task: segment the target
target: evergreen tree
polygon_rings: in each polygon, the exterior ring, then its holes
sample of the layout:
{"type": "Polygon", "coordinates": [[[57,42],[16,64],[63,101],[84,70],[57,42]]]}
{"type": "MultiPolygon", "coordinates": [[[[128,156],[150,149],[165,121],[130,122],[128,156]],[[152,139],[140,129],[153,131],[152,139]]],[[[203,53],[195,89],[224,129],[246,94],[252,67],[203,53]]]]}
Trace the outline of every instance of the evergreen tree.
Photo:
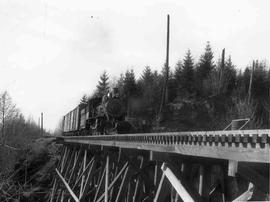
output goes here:
{"type": "Polygon", "coordinates": [[[145,98],[147,98],[148,102],[151,98],[152,92],[152,88],[154,80],[152,71],[151,70],[150,66],[146,66],[140,79],[138,82],[140,85],[143,92],[142,93],[145,98]]]}
{"type": "Polygon", "coordinates": [[[189,50],[188,50],[185,57],[183,61],[183,64],[181,74],[181,81],[180,79],[181,89],[187,94],[185,95],[189,95],[193,93],[194,93],[194,64],[193,59],[191,55],[191,51],[189,50]]]}
{"type": "Polygon", "coordinates": [[[146,66],[141,77],[142,82],[146,84],[149,84],[147,83],[152,84],[153,82],[153,76],[150,66],[146,66]]]}
{"type": "Polygon", "coordinates": [[[153,74],[153,78],[154,82],[153,87],[153,104],[155,119],[158,115],[161,103],[162,89],[161,87],[163,83],[162,75],[161,75],[156,71],[154,71],[153,74]]]}
{"type": "Polygon", "coordinates": [[[215,67],[213,59],[213,53],[210,44],[210,42],[207,42],[207,44],[205,48],[205,51],[203,55],[201,55],[197,71],[199,77],[200,77],[204,79],[208,77],[210,73],[214,68],[215,67]]]}
{"type": "Polygon", "coordinates": [[[128,70],[126,71],[124,81],[124,90],[125,96],[129,97],[130,96],[134,96],[136,93],[137,88],[136,87],[136,82],[135,75],[133,69],[129,70],[131,71],[128,70]]]}
{"type": "Polygon", "coordinates": [[[236,88],[236,71],[235,66],[232,62],[231,56],[229,56],[227,60],[225,62],[225,67],[224,71],[226,76],[225,77],[226,81],[227,79],[228,84],[227,89],[227,93],[231,94],[230,93],[236,88]]]}
{"type": "Polygon", "coordinates": [[[104,71],[100,77],[100,81],[98,82],[97,89],[97,96],[102,96],[108,92],[109,88],[109,81],[108,83],[109,78],[106,71],[104,71]]]}
{"type": "Polygon", "coordinates": [[[182,66],[183,66],[181,61],[179,60],[176,65],[174,73],[174,79],[175,79],[177,84],[180,86],[179,81],[180,83],[182,72],[182,66]]]}
{"type": "Polygon", "coordinates": [[[267,68],[265,63],[263,62],[258,62],[258,59],[257,62],[256,61],[255,66],[253,76],[252,90],[252,94],[255,99],[263,99],[267,97],[269,90],[270,82],[268,79],[267,72],[267,68]]]}
{"type": "Polygon", "coordinates": [[[88,98],[86,94],[84,94],[81,99],[80,102],[80,104],[87,104],[88,98]]]}
{"type": "Polygon", "coordinates": [[[154,83],[154,76],[151,70],[150,66],[146,66],[140,79],[138,82],[138,86],[139,85],[142,97],[142,104],[143,102],[141,109],[142,116],[143,116],[148,119],[153,118],[152,116],[154,113],[154,108],[153,104],[154,100],[154,94],[155,92],[153,91],[154,83]]]}
{"type": "MultiPolygon", "coordinates": [[[[160,87],[162,90],[163,91],[166,84],[166,86],[166,93],[164,99],[165,97],[164,103],[168,103],[173,101],[176,96],[176,93],[175,88],[176,90],[175,83],[174,74],[171,69],[169,65],[168,70],[168,78],[167,77],[167,70],[166,65],[165,63],[162,69],[161,74],[162,84],[161,82],[160,87]],[[167,84],[166,82],[166,78],[168,79],[167,82],[167,84]]],[[[163,95],[163,92],[162,93],[163,95]]]]}
{"type": "Polygon", "coordinates": [[[125,78],[123,74],[121,73],[119,78],[117,82],[117,85],[116,86],[119,90],[120,95],[123,95],[124,93],[124,80],[125,78]]]}
{"type": "Polygon", "coordinates": [[[132,70],[127,70],[125,74],[123,90],[123,99],[125,103],[127,111],[128,116],[134,113],[134,110],[133,101],[136,96],[137,92],[137,88],[134,71],[132,70]]]}
{"type": "MultiPolygon", "coordinates": [[[[201,94],[205,94],[203,84],[206,79],[209,78],[209,77],[211,73],[214,69],[215,65],[214,66],[213,56],[214,58],[213,53],[210,44],[210,42],[207,42],[207,44],[205,48],[205,51],[203,55],[201,55],[198,65],[197,64],[196,78],[198,85],[197,87],[201,94]]],[[[206,86],[206,88],[210,88],[208,87],[206,86]]]]}

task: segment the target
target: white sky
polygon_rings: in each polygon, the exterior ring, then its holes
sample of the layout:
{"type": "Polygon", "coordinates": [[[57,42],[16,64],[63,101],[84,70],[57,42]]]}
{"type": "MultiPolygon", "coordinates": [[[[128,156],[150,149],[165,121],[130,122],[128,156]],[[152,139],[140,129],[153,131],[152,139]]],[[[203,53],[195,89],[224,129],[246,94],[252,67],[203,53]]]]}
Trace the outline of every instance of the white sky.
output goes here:
{"type": "Polygon", "coordinates": [[[101,0],[97,1],[85,0],[80,1],[62,0],[0,0],[0,90],[8,90],[14,101],[26,116],[30,115],[37,121],[40,112],[44,112],[44,126],[48,129],[54,129],[60,117],[76,106],[84,93],[92,93],[96,86],[100,75],[106,69],[112,78],[125,72],[127,68],[133,68],[139,77],[145,65],[149,65],[154,69],[160,70],[165,60],[166,24],[166,15],[171,14],[170,66],[174,67],[178,59],[182,59],[186,51],[190,48],[196,62],[204,49],[206,41],[210,41],[215,55],[215,59],[219,58],[222,48],[226,48],[226,55],[230,54],[238,68],[242,68],[251,63],[252,59],[269,59],[270,31],[270,1],[266,0],[206,0],[202,1],[186,0],[136,0],[132,1],[122,0],[107,1],[101,0]]]}

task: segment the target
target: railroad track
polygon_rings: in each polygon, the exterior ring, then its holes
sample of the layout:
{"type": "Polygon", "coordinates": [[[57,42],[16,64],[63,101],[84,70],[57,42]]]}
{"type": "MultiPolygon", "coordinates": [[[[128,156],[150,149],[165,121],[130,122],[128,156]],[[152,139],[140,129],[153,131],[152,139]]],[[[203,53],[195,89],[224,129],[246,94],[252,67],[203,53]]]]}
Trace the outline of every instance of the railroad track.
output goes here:
{"type": "Polygon", "coordinates": [[[220,131],[177,132],[155,133],[129,134],[94,136],[62,136],[58,138],[58,141],[69,144],[80,144],[95,145],[125,148],[133,149],[146,150],[157,152],[177,153],[178,154],[202,157],[224,159],[245,162],[251,162],[270,163],[270,151],[269,147],[270,141],[270,129],[264,130],[242,130],[220,131]]]}

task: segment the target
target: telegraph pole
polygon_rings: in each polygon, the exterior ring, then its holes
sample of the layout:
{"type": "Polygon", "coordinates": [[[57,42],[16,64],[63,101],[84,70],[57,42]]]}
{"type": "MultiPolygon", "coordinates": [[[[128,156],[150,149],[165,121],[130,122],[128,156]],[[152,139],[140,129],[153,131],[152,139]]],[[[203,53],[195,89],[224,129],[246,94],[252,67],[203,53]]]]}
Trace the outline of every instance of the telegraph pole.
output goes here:
{"type": "Polygon", "coordinates": [[[43,137],[43,111],[41,114],[41,134],[43,137]]]}
{"type": "Polygon", "coordinates": [[[221,91],[223,81],[223,77],[225,66],[225,47],[222,51],[221,65],[220,78],[219,77],[220,80],[218,88],[219,86],[218,90],[218,93],[222,92],[221,91]]]}
{"type": "Polygon", "coordinates": [[[253,60],[252,68],[251,72],[249,85],[248,96],[248,101],[250,104],[251,98],[252,89],[253,75],[255,65],[255,61],[253,60]]]}
{"type": "Polygon", "coordinates": [[[168,85],[169,71],[169,45],[170,29],[170,17],[171,16],[167,15],[167,38],[166,55],[165,72],[164,87],[163,85],[162,98],[160,108],[159,114],[159,118],[160,118],[163,106],[167,103],[168,99],[168,87],[167,83],[168,85]]]}
{"type": "Polygon", "coordinates": [[[165,100],[164,104],[166,104],[168,101],[168,87],[169,71],[169,45],[170,29],[170,17],[171,16],[167,15],[167,40],[166,55],[166,71],[165,86],[165,97],[164,101],[165,100]]]}

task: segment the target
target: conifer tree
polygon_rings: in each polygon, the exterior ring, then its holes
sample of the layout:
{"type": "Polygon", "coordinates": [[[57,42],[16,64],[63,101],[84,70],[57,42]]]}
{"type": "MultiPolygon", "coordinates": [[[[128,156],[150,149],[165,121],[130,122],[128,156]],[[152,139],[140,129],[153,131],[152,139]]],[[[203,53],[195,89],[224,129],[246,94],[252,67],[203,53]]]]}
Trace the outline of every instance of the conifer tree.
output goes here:
{"type": "Polygon", "coordinates": [[[118,78],[116,87],[119,89],[120,95],[123,95],[124,93],[124,88],[123,90],[124,86],[124,80],[125,78],[123,74],[121,72],[119,79],[118,78]]]}
{"type": "Polygon", "coordinates": [[[171,69],[169,65],[168,70],[167,69],[166,64],[164,64],[161,71],[161,82],[160,87],[162,90],[162,96],[164,100],[163,101],[163,105],[169,102],[172,102],[176,95],[175,88],[176,90],[174,77],[174,73],[171,69]],[[168,79],[167,81],[165,80],[168,79]],[[165,86],[165,90],[164,88],[165,86]],[[164,93],[165,91],[165,95],[164,93]]]}
{"type": "Polygon", "coordinates": [[[88,98],[86,94],[84,94],[81,99],[80,102],[80,104],[86,104],[88,100],[88,98]]]}
{"type": "Polygon", "coordinates": [[[151,84],[153,81],[153,76],[150,66],[146,66],[141,77],[142,82],[144,82],[145,84],[149,84],[147,83],[151,84]]]}
{"type": "MultiPolygon", "coordinates": [[[[196,78],[198,85],[197,87],[199,91],[203,94],[204,94],[204,89],[203,82],[207,79],[208,79],[211,73],[214,69],[215,65],[214,66],[213,56],[214,58],[213,53],[210,44],[210,42],[207,42],[204,54],[201,55],[198,65],[197,64],[196,78]]],[[[207,86],[206,88],[208,88],[207,86]]]]}
{"type": "Polygon", "coordinates": [[[142,99],[143,105],[141,106],[143,115],[149,116],[146,118],[152,118],[150,114],[154,114],[153,110],[154,110],[153,106],[154,98],[154,93],[155,93],[153,88],[154,86],[154,76],[150,67],[151,66],[146,66],[145,69],[144,69],[140,79],[138,82],[139,88],[140,86],[140,94],[142,95],[142,99]]]}
{"type": "Polygon", "coordinates": [[[181,79],[182,69],[182,65],[183,67],[182,63],[183,62],[179,60],[176,65],[174,73],[174,80],[175,78],[177,85],[181,79]]]}
{"type": "Polygon", "coordinates": [[[100,81],[98,82],[97,89],[97,94],[98,96],[102,96],[108,92],[109,88],[109,81],[108,83],[109,78],[106,71],[104,71],[100,77],[100,81]]]}
{"type": "Polygon", "coordinates": [[[203,55],[201,55],[197,71],[199,77],[203,78],[204,79],[208,77],[210,73],[214,68],[215,67],[213,59],[214,58],[212,50],[210,44],[210,42],[207,42],[207,44],[205,48],[205,51],[203,55]]]}
{"type": "Polygon", "coordinates": [[[183,65],[181,75],[181,79],[180,81],[182,89],[188,94],[192,94],[194,91],[194,64],[193,59],[191,55],[191,51],[189,50],[188,50],[185,57],[183,61],[183,65]]]}
{"type": "Polygon", "coordinates": [[[132,106],[133,107],[131,102],[134,98],[135,97],[137,92],[137,88],[136,84],[135,75],[133,70],[127,70],[125,74],[125,76],[123,84],[123,99],[125,103],[127,111],[127,114],[128,116],[132,114],[133,112],[132,106]]]}
{"type": "Polygon", "coordinates": [[[129,70],[131,71],[128,70],[126,71],[124,81],[124,92],[126,96],[134,96],[136,93],[136,84],[135,75],[133,69],[129,70]]]}
{"type": "Polygon", "coordinates": [[[235,66],[232,61],[231,56],[229,56],[227,60],[225,62],[225,71],[224,69],[226,77],[224,78],[227,80],[228,84],[227,89],[227,93],[230,93],[235,89],[236,85],[236,71],[235,66]]]}
{"type": "Polygon", "coordinates": [[[161,75],[156,71],[154,71],[153,74],[153,84],[154,82],[153,87],[153,100],[154,104],[153,104],[155,116],[156,118],[159,112],[161,101],[162,92],[162,88],[161,87],[163,82],[162,75],[161,75]]]}

